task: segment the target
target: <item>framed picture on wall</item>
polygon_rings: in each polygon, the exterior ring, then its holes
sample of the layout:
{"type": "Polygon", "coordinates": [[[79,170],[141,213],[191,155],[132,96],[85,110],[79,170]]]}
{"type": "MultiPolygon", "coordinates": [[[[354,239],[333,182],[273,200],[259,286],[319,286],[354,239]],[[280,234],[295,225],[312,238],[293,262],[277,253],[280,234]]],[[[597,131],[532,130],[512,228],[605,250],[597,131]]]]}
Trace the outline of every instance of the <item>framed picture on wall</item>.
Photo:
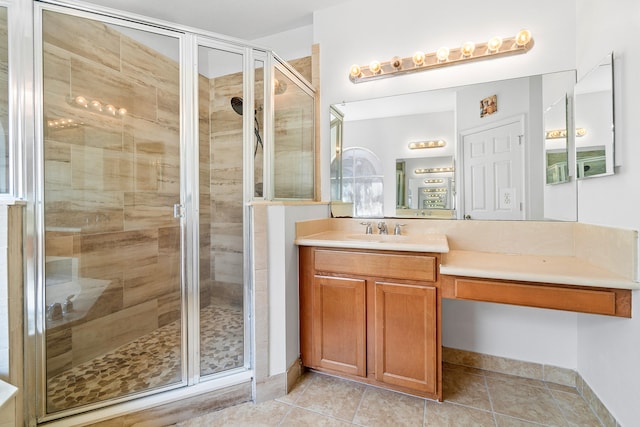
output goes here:
{"type": "Polygon", "coordinates": [[[497,106],[497,95],[492,95],[492,96],[485,98],[480,101],[480,116],[481,118],[494,113],[497,112],[498,107],[497,106]]]}

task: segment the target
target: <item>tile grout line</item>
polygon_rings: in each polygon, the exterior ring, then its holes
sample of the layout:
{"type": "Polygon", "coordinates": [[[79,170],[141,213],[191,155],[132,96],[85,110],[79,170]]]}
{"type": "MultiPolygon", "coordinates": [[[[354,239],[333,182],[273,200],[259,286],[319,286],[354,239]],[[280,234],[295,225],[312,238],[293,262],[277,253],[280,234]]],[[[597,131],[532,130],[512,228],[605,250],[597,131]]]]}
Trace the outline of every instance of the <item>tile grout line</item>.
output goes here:
{"type": "Polygon", "coordinates": [[[496,415],[494,408],[493,401],[490,390],[488,384],[487,376],[486,375],[483,370],[483,379],[490,405],[491,412],[494,422],[494,426],[498,427],[498,425],[496,415]]]}
{"type": "Polygon", "coordinates": [[[565,414],[565,412],[553,392],[549,387],[546,381],[544,381],[545,388],[550,395],[553,401],[567,425],[571,425],[565,414]]]}
{"type": "Polygon", "coordinates": [[[356,418],[360,409],[361,409],[365,396],[369,390],[369,387],[365,387],[361,397],[360,401],[357,407],[351,420],[351,424],[359,425],[355,423],[355,420],[356,418]]]}

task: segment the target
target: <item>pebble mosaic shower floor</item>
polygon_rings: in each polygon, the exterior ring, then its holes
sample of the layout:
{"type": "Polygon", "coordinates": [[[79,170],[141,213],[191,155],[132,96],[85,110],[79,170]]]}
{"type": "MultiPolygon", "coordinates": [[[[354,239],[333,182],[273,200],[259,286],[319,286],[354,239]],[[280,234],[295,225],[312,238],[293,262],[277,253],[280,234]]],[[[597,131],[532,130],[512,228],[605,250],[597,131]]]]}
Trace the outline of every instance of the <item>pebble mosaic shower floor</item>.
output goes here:
{"type": "MultiPolygon", "coordinates": [[[[180,381],[181,362],[180,357],[180,325],[177,321],[160,328],[137,340],[120,347],[114,351],[77,366],[57,376],[50,378],[47,384],[47,412],[55,412],[151,389],[180,381]]],[[[201,374],[205,375],[243,366],[244,340],[243,315],[241,307],[211,305],[201,309],[200,333],[203,338],[201,342],[201,374]]]]}

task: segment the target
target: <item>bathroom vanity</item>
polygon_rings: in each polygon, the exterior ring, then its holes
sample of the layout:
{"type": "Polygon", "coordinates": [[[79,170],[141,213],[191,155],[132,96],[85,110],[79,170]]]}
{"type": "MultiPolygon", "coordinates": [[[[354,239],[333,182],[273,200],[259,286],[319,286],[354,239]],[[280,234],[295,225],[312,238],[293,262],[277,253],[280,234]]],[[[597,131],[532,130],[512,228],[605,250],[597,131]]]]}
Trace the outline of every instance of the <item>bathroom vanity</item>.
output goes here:
{"type": "MultiPolygon", "coordinates": [[[[520,252],[513,250],[499,252],[495,242],[485,241],[486,252],[478,250],[482,233],[500,234],[500,224],[444,221],[435,230],[433,222],[417,221],[407,226],[409,232],[404,236],[365,234],[357,221],[328,219],[298,223],[296,243],[299,247],[300,335],[302,364],[308,368],[395,390],[438,400],[442,400],[441,299],[446,298],[507,304],[631,318],[631,290],[639,288],[638,283],[619,271],[611,271],[589,262],[593,254],[570,255],[550,242],[535,242],[536,239],[598,239],[602,230],[588,228],[575,230],[573,224],[548,224],[549,230],[542,230],[546,225],[527,223],[510,227],[520,227],[521,234],[514,239],[526,248],[520,252]]],[[[633,231],[604,233],[616,241],[610,243],[634,257],[633,243],[637,237],[633,231]]],[[[600,248],[607,248],[607,242],[600,240],[600,248]]],[[[622,263],[613,267],[624,269],[629,266],[622,263]]],[[[572,240],[567,247],[575,247],[572,240]]]]}

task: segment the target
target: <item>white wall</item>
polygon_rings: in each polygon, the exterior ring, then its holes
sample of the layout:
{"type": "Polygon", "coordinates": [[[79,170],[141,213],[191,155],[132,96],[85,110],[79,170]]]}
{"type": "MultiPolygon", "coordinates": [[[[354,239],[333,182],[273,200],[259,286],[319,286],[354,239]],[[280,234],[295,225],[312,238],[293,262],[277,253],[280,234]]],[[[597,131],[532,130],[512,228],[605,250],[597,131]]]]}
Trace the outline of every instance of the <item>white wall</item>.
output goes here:
{"type": "MultiPolygon", "coordinates": [[[[356,0],[316,12],[314,16],[314,42],[321,45],[321,138],[326,147],[321,150],[322,171],[329,170],[329,105],[396,94],[548,73],[575,68],[575,0],[545,0],[514,5],[512,1],[492,0],[481,2],[470,0],[455,0],[437,3],[414,0],[396,0],[391,8],[388,3],[380,0],[356,0]],[[444,45],[456,46],[467,40],[479,42],[496,35],[509,36],[526,27],[532,31],[536,46],[526,54],[450,67],[354,85],[348,79],[348,68],[353,64],[368,64],[372,59],[387,60],[395,55],[410,56],[416,49],[431,52],[444,45]]],[[[577,365],[576,344],[576,316],[570,313],[554,313],[551,318],[548,311],[495,305],[481,307],[451,302],[443,305],[443,315],[446,322],[442,341],[451,346],[505,357],[536,358],[533,361],[575,369],[577,365]],[[527,337],[527,347],[531,352],[522,352],[520,345],[523,337],[527,337]],[[533,348],[554,350],[543,354],[533,348]]],[[[329,174],[324,172],[321,194],[329,196],[329,174]]]]}
{"type": "MultiPolygon", "coordinates": [[[[587,180],[579,182],[579,222],[607,225],[635,229],[640,229],[640,192],[637,184],[640,180],[640,145],[637,140],[640,133],[640,106],[637,101],[637,96],[640,92],[640,53],[636,42],[640,37],[640,3],[636,0],[617,0],[615,1],[579,1],[577,7],[577,49],[576,60],[579,76],[584,75],[609,52],[614,51],[616,111],[616,152],[621,164],[614,176],[587,180]],[[602,204],[603,194],[612,204],[602,204]]],[[[578,316],[578,368],[580,373],[622,426],[638,425],[640,418],[640,319],[640,293],[636,291],[633,295],[633,319],[616,319],[582,315],[578,316]]]]}
{"type": "Polygon", "coordinates": [[[254,40],[251,42],[266,47],[272,50],[278,55],[285,60],[290,60],[304,57],[311,56],[311,49],[313,42],[313,25],[301,27],[254,40]]]}

